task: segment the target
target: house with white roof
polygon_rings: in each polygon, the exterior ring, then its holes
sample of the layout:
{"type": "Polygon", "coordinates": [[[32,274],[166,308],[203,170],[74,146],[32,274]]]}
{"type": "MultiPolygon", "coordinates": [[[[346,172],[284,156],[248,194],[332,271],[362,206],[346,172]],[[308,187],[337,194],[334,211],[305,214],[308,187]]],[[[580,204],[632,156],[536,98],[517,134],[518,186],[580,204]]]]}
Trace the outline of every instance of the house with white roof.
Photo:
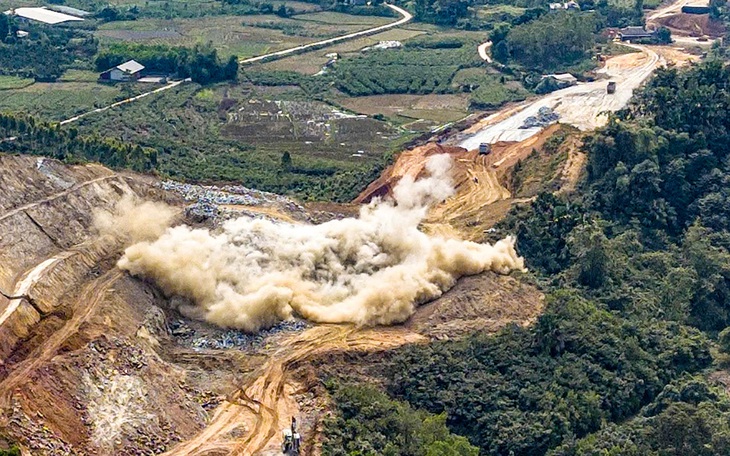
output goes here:
{"type": "Polygon", "coordinates": [[[141,73],[145,67],[141,64],[133,60],[131,60],[124,63],[103,72],[99,75],[101,80],[116,81],[126,81],[137,80],[141,77],[141,73]]]}
{"type": "Polygon", "coordinates": [[[56,11],[51,10],[44,7],[19,7],[5,12],[6,15],[11,15],[23,21],[36,21],[52,25],[74,21],[82,21],[85,19],[56,11]]]}

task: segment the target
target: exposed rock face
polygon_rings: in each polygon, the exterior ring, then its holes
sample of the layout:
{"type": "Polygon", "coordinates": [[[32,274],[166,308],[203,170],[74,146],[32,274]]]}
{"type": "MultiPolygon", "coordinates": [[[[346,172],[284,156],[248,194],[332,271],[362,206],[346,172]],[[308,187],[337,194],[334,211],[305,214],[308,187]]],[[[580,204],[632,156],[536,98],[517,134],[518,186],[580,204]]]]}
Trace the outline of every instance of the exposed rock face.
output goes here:
{"type": "Polygon", "coordinates": [[[154,178],[114,172],[99,165],[67,166],[52,160],[33,157],[0,155],[0,332],[0,433],[27,448],[34,455],[83,454],[153,454],[165,450],[168,446],[202,428],[207,414],[197,399],[210,392],[200,392],[195,383],[203,385],[209,380],[202,375],[188,383],[192,370],[180,368],[165,359],[170,353],[158,348],[168,340],[161,308],[164,301],[155,289],[122,273],[114,266],[124,246],[111,236],[100,236],[92,226],[94,209],[110,209],[126,194],[154,200],[171,199],[156,186],[154,178]]]}
{"type": "Polygon", "coordinates": [[[355,203],[365,203],[370,202],[373,198],[378,197],[392,196],[393,189],[400,179],[406,176],[410,176],[415,179],[421,176],[426,172],[426,163],[429,156],[446,153],[455,157],[468,151],[460,147],[450,146],[444,146],[434,143],[431,143],[402,152],[395,163],[386,169],[378,179],[374,181],[356,198],[355,203]]]}

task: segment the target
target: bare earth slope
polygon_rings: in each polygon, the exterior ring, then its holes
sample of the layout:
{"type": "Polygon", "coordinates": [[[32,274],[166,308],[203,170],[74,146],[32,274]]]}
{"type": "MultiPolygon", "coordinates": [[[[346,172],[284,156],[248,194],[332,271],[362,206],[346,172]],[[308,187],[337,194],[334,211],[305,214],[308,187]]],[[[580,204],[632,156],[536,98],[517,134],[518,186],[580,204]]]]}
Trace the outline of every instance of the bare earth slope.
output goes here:
{"type": "MultiPolygon", "coordinates": [[[[153,177],[116,173],[98,165],[66,166],[55,161],[33,157],[0,155],[0,298],[0,449],[4,439],[20,444],[25,455],[245,454],[278,454],[280,431],[294,415],[300,419],[306,454],[317,454],[326,401],[319,394],[318,386],[301,380],[301,370],[315,360],[346,352],[378,352],[409,343],[425,343],[428,339],[459,336],[466,330],[495,330],[511,322],[529,324],[542,310],[542,295],[514,278],[487,273],[462,280],[447,295],[421,308],[409,324],[388,328],[358,328],[351,325],[318,325],[302,331],[273,333],[260,344],[237,349],[195,348],[183,342],[171,325],[184,317],[169,309],[168,300],[151,284],[131,277],[114,266],[125,245],[113,237],[99,235],[93,227],[93,209],[110,209],[126,194],[182,206],[179,200],[162,191],[153,177]]],[[[302,218],[302,214],[256,208],[245,211],[289,221],[302,218]]],[[[483,173],[493,173],[494,160],[508,159],[512,145],[506,144],[483,164],[483,173]]],[[[475,160],[474,154],[452,147],[460,172],[468,169],[457,160],[475,160]]],[[[471,188],[469,175],[458,180],[459,188],[471,188]]],[[[408,167],[418,175],[423,169],[408,167]]]]}
{"type": "Polygon", "coordinates": [[[39,455],[82,454],[148,454],[164,449],[170,441],[194,432],[204,424],[204,410],[184,385],[185,372],[163,361],[153,349],[155,340],[143,337],[160,324],[159,295],[146,284],[131,279],[114,267],[121,245],[110,237],[100,237],[91,229],[93,208],[111,208],[125,193],[156,199],[163,196],[146,178],[117,174],[97,165],[68,167],[52,160],[0,155],[0,284],[3,295],[0,300],[0,434],[21,444],[26,454],[39,455]]]}

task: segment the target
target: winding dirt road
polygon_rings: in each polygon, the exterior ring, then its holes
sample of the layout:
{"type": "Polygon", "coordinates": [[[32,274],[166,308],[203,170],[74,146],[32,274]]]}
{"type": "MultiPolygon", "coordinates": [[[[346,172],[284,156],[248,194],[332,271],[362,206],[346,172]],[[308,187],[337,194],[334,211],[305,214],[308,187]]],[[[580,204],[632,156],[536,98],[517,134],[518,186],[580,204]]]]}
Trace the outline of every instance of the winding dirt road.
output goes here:
{"type": "Polygon", "coordinates": [[[4,410],[9,406],[11,397],[15,389],[24,382],[28,381],[32,373],[52,358],[66,341],[71,336],[77,332],[81,324],[88,319],[115,281],[124,275],[121,270],[114,268],[86,285],[76,299],[73,308],[73,316],[64,325],[61,329],[55,332],[38,347],[23,361],[14,366],[7,377],[0,384],[0,410],[4,410]]]}
{"type": "Polygon", "coordinates": [[[273,452],[280,448],[280,430],[288,426],[291,417],[297,415],[298,407],[293,397],[294,387],[289,375],[296,365],[326,353],[348,351],[375,351],[391,349],[406,344],[426,341],[423,336],[410,332],[403,327],[361,330],[349,325],[320,325],[293,336],[283,342],[280,347],[248,382],[244,384],[216,409],[207,427],[191,439],[166,452],[163,456],[184,455],[203,455],[215,451],[225,451],[232,455],[247,456],[273,452]],[[233,431],[242,427],[246,433],[242,439],[229,438],[233,431]]]}

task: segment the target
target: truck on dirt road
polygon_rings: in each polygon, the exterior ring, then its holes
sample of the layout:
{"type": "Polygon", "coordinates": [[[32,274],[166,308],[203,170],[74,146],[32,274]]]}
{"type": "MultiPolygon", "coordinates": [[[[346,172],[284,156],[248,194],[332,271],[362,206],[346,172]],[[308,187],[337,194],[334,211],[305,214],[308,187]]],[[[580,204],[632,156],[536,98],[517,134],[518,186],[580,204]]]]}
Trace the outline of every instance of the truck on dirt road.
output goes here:
{"type": "Polygon", "coordinates": [[[614,81],[609,81],[607,85],[607,89],[606,89],[608,94],[612,94],[615,93],[616,89],[616,82],[614,81]]]}

